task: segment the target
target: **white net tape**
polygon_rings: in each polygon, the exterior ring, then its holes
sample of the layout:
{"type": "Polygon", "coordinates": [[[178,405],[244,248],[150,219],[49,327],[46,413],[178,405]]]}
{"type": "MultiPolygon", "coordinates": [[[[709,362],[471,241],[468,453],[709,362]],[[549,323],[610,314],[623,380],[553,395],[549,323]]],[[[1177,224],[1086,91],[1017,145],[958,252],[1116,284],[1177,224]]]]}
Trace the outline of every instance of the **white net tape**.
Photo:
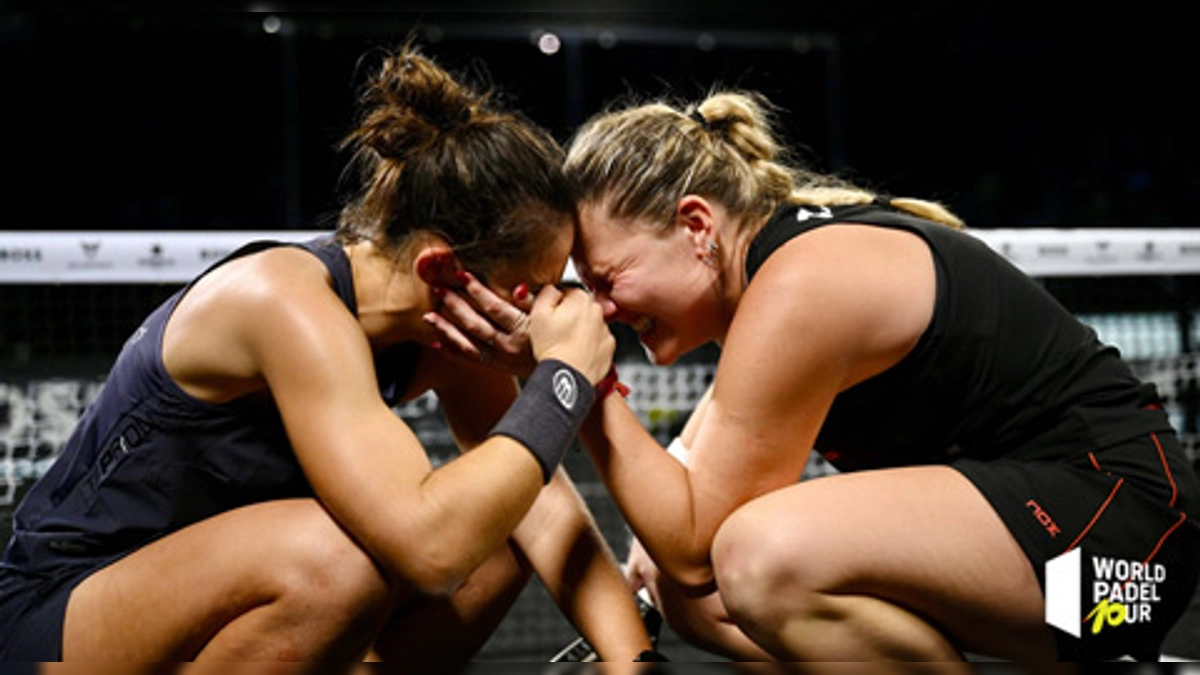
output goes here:
{"type": "MultiPolygon", "coordinates": [[[[175,231],[153,232],[127,231],[70,231],[48,232],[12,230],[0,232],[0,284],[29,283],[156,283],[188,281],[216,260],[248,241],[259,239],[295,241],[312,238],[323,232],[311,230],[225,231],[175,231]]],[[[1200,273],[1200,229],[1087,228],[1065,229],[977,229],[966,230],[1033,277],[1063,277],[1097,275],[1176,275],[1200,273]]],[[[572,267],[568,265],[567,278],[577,278],[572,267]]]]}

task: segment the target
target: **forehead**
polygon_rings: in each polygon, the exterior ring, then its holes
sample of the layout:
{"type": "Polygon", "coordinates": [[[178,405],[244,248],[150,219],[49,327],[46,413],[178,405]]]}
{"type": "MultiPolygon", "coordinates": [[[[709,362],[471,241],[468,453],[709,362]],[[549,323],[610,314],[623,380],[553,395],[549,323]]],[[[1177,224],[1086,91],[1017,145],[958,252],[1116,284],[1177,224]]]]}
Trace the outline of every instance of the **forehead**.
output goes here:
{"type": "Polygon", "coordinates": [[[614,218],[604,204],[594,202],[580,206],[579,233],[575,243],[574,256],[576,265],[582,275],[602,276],[616,267],[633,252],[649,244],[656,235],[650,229],[630,220],[614,218]]]}
{"type": "Polygon", "coordinates": [[[569,224],[563,227],[547,241],[545,247],[535,259],[532,270],[531,281],[540,284],[552,284],[561,281],[575,241],[575,229],[569,224]]]}
{"type": "Polygon", "coordinates": [[[564,225],[548,236],[530,261],[514,261],[501,267],[493,276],[494,281],[506,290],[511,290],[512,286],[518,283],[525,283],[535,286],[558,283],[562,279],[575,239],[575,233],[568,216],[564,216],[565,221],[564,225]]]}

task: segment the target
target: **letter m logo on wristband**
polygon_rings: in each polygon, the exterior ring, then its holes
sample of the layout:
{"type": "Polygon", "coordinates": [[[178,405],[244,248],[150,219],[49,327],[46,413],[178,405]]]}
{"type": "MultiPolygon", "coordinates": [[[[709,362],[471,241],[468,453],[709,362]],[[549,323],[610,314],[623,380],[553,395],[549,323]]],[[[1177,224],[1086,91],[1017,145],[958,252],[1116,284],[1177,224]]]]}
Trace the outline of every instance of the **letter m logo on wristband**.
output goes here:
{"type": "Polygon", "coordinates": [[[558,369],[553,376],[553,387],[554,393],[558,401],[568,410],[573,410],[578,398],[578,386],[572,373],[565,369],[558,369]]]}

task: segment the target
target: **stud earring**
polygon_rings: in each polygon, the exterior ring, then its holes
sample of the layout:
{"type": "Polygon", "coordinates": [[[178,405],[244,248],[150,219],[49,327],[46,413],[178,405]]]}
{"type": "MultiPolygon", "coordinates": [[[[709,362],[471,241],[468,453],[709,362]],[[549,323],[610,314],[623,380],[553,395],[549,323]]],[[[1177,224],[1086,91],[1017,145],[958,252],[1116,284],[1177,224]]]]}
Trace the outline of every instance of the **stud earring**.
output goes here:
{"type": "Polygon", "coordinates": [[[703,260],[707,266],[715,269],[718,265],[718,255],[719,245],[714,240],[707,243],[707,250],[703,256],[703,260]]]}

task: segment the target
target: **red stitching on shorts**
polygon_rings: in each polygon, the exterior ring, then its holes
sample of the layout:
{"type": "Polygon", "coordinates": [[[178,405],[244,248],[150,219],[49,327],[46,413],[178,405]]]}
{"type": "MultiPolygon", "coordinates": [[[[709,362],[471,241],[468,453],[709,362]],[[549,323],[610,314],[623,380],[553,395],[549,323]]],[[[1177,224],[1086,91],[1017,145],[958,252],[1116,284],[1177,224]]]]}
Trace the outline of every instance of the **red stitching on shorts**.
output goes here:
{"type": "Polygon", "coordinates": [[[1178,490],[1175,481],[1171,472],[1161,444],[1155,433],[1150,433],[1151,437],[1156,445],[1163,467],[1172,488],[1172,497],[1169,504],[1173,508],[1178,498],[1178,490]]]}
{"type": "Polygon", "coordinates": [[[1180,518],[1173,526],[1166,531],[1150,554],[1143,563],[1148,564],[1155,556],[1163,545],[1166,539],[1187,520],[1186,513],[1180,513],[1180,518]]]}
{"type": "MultiPolygon", "coordinates": [[[[1180,519],[1164,533],[1156,545],[1147,558],[1143,561],[1142,565],[1148,565],[1159,551],[1169,536],[1181,525],[1186,521],[1186,513],[1180,513],[1180,519]]],[[[1121,588],[1125,589],[1132,583],[1133,579],[1131,578],[1125,580],[1121,588]]],[[[1096,610],[1093,611],[1084,622],[1085,623],[1095,614],[1096,610]]]]}
{"type": "Polygon", "coordinates": [[[1101,506],[1088,524],[1075,540],[1064,552],[1068,552],[1074,549],[1095,524],[1100,516],[1107,508],[1124,482],[1124,478],[1119,478],[1107,499],[1101,506]]]}

